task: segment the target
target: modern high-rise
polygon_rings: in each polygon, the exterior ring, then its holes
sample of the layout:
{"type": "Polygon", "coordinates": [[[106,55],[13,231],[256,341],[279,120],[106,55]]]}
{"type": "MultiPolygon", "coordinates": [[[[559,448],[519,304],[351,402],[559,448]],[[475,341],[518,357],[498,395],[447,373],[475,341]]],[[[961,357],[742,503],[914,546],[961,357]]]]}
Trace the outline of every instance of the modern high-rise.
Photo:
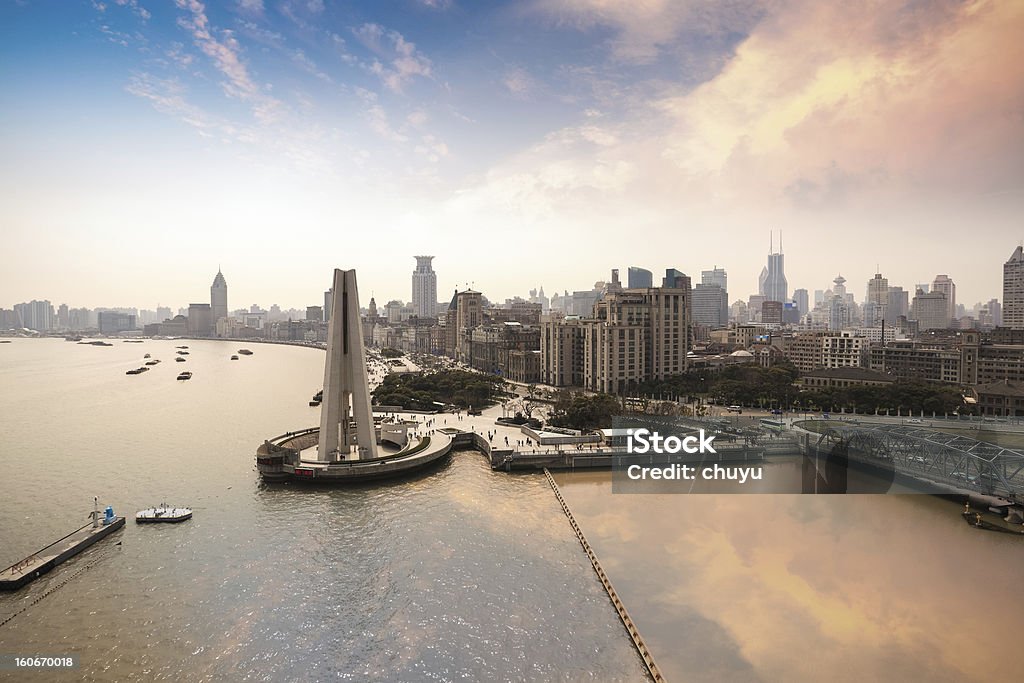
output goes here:
{"type": "Polygon", "coordinates": [[[872,279],[868,281],[864,310],[864,317],[863,324],[867,327],[873,327],[881,324],[885,319],[886,311],[889,301],[889,293],[888,280],[877,272],[872,279]]]}
{"type": "Polygon", "coordinates": [[[210,289],[211,299],[211,312],[214,325],[222,318],[228,317],[227,286],[226,281],[219,268],[210,289]]]}
{"type": "Polygon", "coordinates": [[[1001,307],[1002,324],[1013,329],[1024,329],[1024,248],[1018,246],[1003,267],[1003,295],[1001,307]]]}
{"type": "Polygon", "coordinates": [[[759,281],[759,294],[767,301],[774,301],[783,302],[788,301],[788,282],[784,273],[784,256],[782,250],[782,242],[780,234],[780,244],[778,253],[774,253],[773,244],[770,239],[770,251],[768,257],[767,265],[762,271],[759,281]]]}
{"type": "Polygon", "coordinates": [[[949,327],[950,319],[948,301],[944,292],[938,291],[926,293],[919,289],[913,299],[912,308],[912,316],[918,323],[918,330],[922,332],[932,329],[945,329],[949,327]]]}
{"type": "Polygon", "coordinates": [[[727,280],[727,274],[725,270],[716,266],[711,270],[706,270],[701,272],[701,284],[708,285],[718,285],[723,291],[728,291],[727,280]]]}
{"type": "Polygon", "coordinates": [[[691,297],[692,313],[692,319],[694,323],[714,328],[726,327],[728,323],[729,314],[728,293],[718,284],[702,283],[697,284],[693,289],[691,297]]]}
{"type": "Polygon", "coordinates": [[[809,294],[807,289],[800,288],[793,291],[793,300],[799,312],[800,316],[806,315],[809,311],[809,294]]]}
{"type": "Polygon", "coordinates": [[[653,273],[649,270],[634,266],[629,266],[627,274],[627,288],[631,289],[640,288],[649,288],[653,286],[653,273]]]}
{"type": "Polygon", "coordinates": [[[932,285],[931,292],[941,292],[946,295],[949,319],[951,320],[957,317],[956,292],[956,286],[949,276],[944,274],[936,275],[936,277],[932,285]]]}
{"type": "Polygon", "coordinates": [[[215,330],[216,321],[213,318],[212,305],[203,303],[194,303],[189,304],[187,321],[187,331],[189,336],[194,337],[202,337],[211,336],[215,330]]]}
{"type": "Polygon", "coordinates": [[[662,288],[669,289],[683,289],[690,290],[691,284],[689,276],[674,268],[667,268],[662,283],[662,288]]]}
{"type": "Polygon", "coordinates": [[[415,256],[417,264],[412,276],[412,299],[413,315],[422,318],[434,317],[437,300],[437,281],[436,274],[432,267],[433,256],[415,256]]]}
{"type": "Polygon", "coordinates": [[[20,320],[21,327],[43,332],[55,329],[56,318],[52,304],[49,300],[34,300],[30,302],[15,304],[13,308],[15,314],[20,320]]]}
{"type": "Polygon", "coordinates": [[[890,286],[888,292],[888,302],[885,314],[885,321],[887,325],[895,325],[900,317],[909,317],[910,313],[909,302],[909,293],[901,287],[895,286],[890,286]]]}

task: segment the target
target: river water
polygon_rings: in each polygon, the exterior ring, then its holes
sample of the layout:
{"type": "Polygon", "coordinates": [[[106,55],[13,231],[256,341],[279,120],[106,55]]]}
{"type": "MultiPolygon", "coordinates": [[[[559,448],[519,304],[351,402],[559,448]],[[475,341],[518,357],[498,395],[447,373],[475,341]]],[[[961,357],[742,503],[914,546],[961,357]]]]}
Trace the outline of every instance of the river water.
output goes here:
{"type": "Polygon", "coordinates": [[[642,663],[543,477],[493,474],[482,456],[472,451],[455,454],[446,465],[425,476],[385,485],[329,490],[261,486],[254,468],[254,449],[265,438],[317,423],[318,411],[306,404],[322,383],[324,353],[308,348],[253,344],[254,355],[230,362],[237,343],[153,341],[96,347],[50,339],[18,340],[0,346],[0,565],[7,566],[85,523],[95,495],[123,516],[164,501],[195,508],[195,518],[181,525],[129,526],[15,594],[0,594],[0,621],[16,614],[0,631],[0,654],[79,655],[79,670],[38,675],[38,680],[383,680],[644,680],[642,663]],[[164,362],[139,376],[125,376],[148,353],[164,362]],[[178,343],[190,345],[187,363],[172,362],[178,343]],[[33,605],[45,592],[85,567],[80,574],[33,605]],[[195,374],[188,382],[174,380],[184,368],[195,374]]]}
{"type": "MultiPolygon", "coordinates": [[[[295,347],[253,344],[254,356],[228,361],[237,343],[152,341],[99,348],[54,340],[18,340],[0,347],[0,564],[7,566],[85,522],[93,494],[123,515],[165,501],[195,507],[195,519],[178,526],[129,526],[15,595],[0,594],[0,620],[16,614],[0,631],[0,654],[79,654],[81,667],[62,678],[106,680],[644,680],[645,670],[542,476],[493,473],[479,454],[463,451],[433,473],[385,485],[329,490],[261,486],[253,468],[253,449],[264,438],[316,423],[318,412],[306,403],[322,382],[323,352],[295,347]],[[125,377],[147,351],[164,362],[148,373],[125,377]],[[172,363],[175,343],[192,347],[186,363],[172,363]],[[86,566],[82,573],[33,605],[46,591],[86,566]],[[196,373],[188,383],[173,379],[185,367],[196,373]]],[[[558,473],[555,478],[669,681],[961,681],[1018,680],[1024,673],[1020,636],[1024,622],[1024,539],[978,531],[962,523],[957,505],[927,496],[857,496],[612,494],[608,472],[558,473]]],[[[777,478],[799,478],[798,465],[777,462],[777,478]]]]}

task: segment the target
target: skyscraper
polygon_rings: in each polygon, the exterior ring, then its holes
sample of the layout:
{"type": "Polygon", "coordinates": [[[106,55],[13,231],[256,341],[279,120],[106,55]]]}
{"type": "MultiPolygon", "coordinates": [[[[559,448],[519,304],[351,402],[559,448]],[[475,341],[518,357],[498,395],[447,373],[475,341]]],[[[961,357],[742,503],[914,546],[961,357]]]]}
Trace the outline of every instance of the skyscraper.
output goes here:
{"type": "Polygon", "coordinates": [[[1001,316],[1003,325],[1015,329],[1024,329],[1024,249],[1019,245],[1003,267],[1003,295],[1001,316]]]}
{"type": "Polygon", "coordinates": [[[711,270],[702,271],[701,276],[701,284],[708,285],[718,285],[723,291],[728,291],[727,280],[727,274],[725,270],[716,266],[711,270]]]}
{"type": "Polygon", "coordinates": [[[434,317],[437,300],[437,283],[436,274],[432,267],[433,256],[414,256],[418,264],[412,275],[412,303],[414,316],[423,318],[434,317]]]}
{"type": "Polygon", "coordinates": [[[933,329],[945,329],[949,327],[950,319],[948,303],[945,293],[940,291],[926,293],[919,289],[913,299],[912,312],[914,319],[918,321],[918,327],[921,332],[933,329]]]}
{"type": "Polygon", "coordinates": [[[627,274],[627,288],[631,289],[642,288],[649,288],[653,287],[653,273],[649,270],[634,266],[629,266],[627,274]]]}
{"type": "Polygon", "coordinates": [[[800,288],[793,291],[793,300],[801,316],[806,315],[809,311],[809,294],[807,289],[800,288]]]}
{"type": "Polygon", "coordinates": [[[956,288],[954,282],[950,279],[948,275],[942,274],[937,275],[932,285],[931,292],[943,292],[946,296],[949,317],[951,320],[957,317],[956,296],[956,288]]]}
{"type": "Polygon", "coordinates": [[[759,281],[759,294],[764,297],[766,301],[774,301],[783,302],[788,301],[788,283],[784,273],[784,256],[782,250],[782,242],[780,234],[780,244],[778,253],[774,253],[773,244],[770,237],[770,250],[767,265],[762,271],[759,281]]]}
{"type": "Polygon", "coordinates": [[[885,318],[889,294],[888,279],[877,273],[867,284],[867,293],[865,301],[863,324],[868,327],[873,327],[880,324],[885,318]]]}
{"type": "Polygon", "coordinates": [[[210,289],[211,297],[211,313],[214,325],[222,318],[228,317],[227,288],[226,280],[219,268],[212,285],[210,289]]]}

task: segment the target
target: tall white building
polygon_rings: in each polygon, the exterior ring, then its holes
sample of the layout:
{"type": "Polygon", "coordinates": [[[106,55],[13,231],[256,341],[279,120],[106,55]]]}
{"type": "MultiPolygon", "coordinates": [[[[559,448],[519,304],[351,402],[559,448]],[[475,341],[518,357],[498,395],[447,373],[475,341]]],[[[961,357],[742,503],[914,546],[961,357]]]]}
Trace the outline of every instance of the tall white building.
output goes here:
{"type": "Polygon", "coordinates": [[[222,318],[228,317],[227,288],[226,280],[219,268],[217,273],[210,289],[211,299],[211,313],[214,325],[222,318]]]}
{"type": "Polygon", "coordinates": [[[1024,329],[1024,249],[1019,245],[1003,267],[1003,298],[1001,306],[1001,320],[1003,325],[1015,329],[1024,329]]]}
{"type": "Polygon", "coordinates": [[[412,275],[412,300],[413,314],[419,318],[434,317],[437,303],[437,278],[432,266],[433,256],[414,256],[418,264],[412,275]]]}
{"type": "Polygon", "coordinates": [[[15,304],[13,309],[22,327],[42,332],[53,330],[56,326],[56,318],[52,304],[49,300],[34,300],[30,302],[15,304]]]}

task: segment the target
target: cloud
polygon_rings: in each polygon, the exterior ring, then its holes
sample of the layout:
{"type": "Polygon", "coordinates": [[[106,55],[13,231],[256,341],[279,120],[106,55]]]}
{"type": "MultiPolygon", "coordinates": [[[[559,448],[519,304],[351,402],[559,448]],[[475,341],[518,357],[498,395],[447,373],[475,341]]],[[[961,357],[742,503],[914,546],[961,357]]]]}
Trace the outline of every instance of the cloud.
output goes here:
{"type": "Polygon", "coordinates": [[[751,190],[756,187],[800,201],[813,195],[826,201],[868,190],[927,188],[930,192],[962,182],[969,167],[968,185],[1000,185],[1014,175],[1020,181],[1024,134],[1024,49],[1018,39],[1024,24],[1024,9],[1019,4],[982,2],[927,13],[885,3],[871,8],[854,4],[795,4],[790,11],[777,16],[743,43],[720,74],[692,91],[655,102],[669,120],[664,157],[688,175],[715,175],[731,186],[751,190]]]}
{"type": "Polygon", "coordinates": [[[516,97],[524,98],[535,88],[535,82],[525,70],[519,67],[511,67],[505,72],[502,83],[509,93],[516,97]]]}
{"type": "Polygon", "coordinates": [[[420,142],[415,148],[416,153],[424,157],[431,163],[436,163],[449,154],[449,149],[445,143],[433,135],[428,134],[421,137],[420,142]]]}
{"type": "Polygon", "coordinates": [[[184,46],[181,42],[173,41],[169,50],[165,50],[165,55],[181,68],[186,68],[191,66],[194,60],[194,56],[184,51],[184,46]]]}
{"type": "MultiPolygon", "coordinates": [[[[140,5],[137,0],[112,0],[117,5],[123,7],[127,7],[142,20],[146,21],[151,18],[150,12],[140,5]]],[[[93,3],[99,9],[100,5],[93,3]]]]}
{"type": "MultiPolygon", "coordinates": [[[[1024,29],[1024,4],[981,1],[970,4],[938,4],[925,11],[914,5],[827,3],[798,0],[774,6],[715,75],[695,87],[644,70],[649,82],[631,86],[640,97],[624,97],[616,80],[606,83],[616,97],[600,95],[608,71],[589,66],[583,76],[594,78],[594,95],[582,104],[581,121],[554,132],[465,187],[462,196],[496,197],[505,191],[504,204],[522,204],[522,211],[568,216],[579,210],[580,198],[602,193],[592,212],[601,215],[610,203],[667,216],[685,214],[711,222],[749,210],[772,212],[775,219],[801,212],[872,210],[890,203],[902,206],[1021,187],[1024,178],[1024,44],[1018,39],[1024,29]]],[[[555,2],[554,8],[598,7],[603,21],[632,25],[619,3],[555,2]]],[[[674,12],[666,2],[630,4],[630,11],[649,17],[674,12]]]]}
{"type": "Polygon", "coordinates": [[[705,43],[711,38],[746,32],[757,22],[762,14],[762,3],[755,0],[723,0],[719,2],[704,2],[700,0],[645,0],[638,2],[621,2],[617,0],[533,0],[527,7],[528,13],[546,17],[556,25],[588,31],[599,28],[609,29],[612,33],[610,43],[613,55],[620,60],[631,63],[651,63],[664,51],[677,48],[685,43],[678,38],[683,34],[699,36],[705,43]]]}
{"type": "Polygon", "coordinates": [[[386,87],[395,92],[402,92],[403,88],[415,77],[432,77],[432,62],[416,49],[415,44],[406,40],[403,35],[396,31],[387,29],[376,23],[366,23],[353,30],[353,34],[365,47],[378,57],[366,65],[370,72],[379,77],[386,87]]]}
{"type": "Polygon", "coordinates": [[[264,11],[264,5],[263,0],[237,0],[238,8],[243,12],[256,15],[262,15],[264,11]]]}
{"type": "Polygon", "coordinates": [[[364,116],[370,128],[383,138],[392,142],[404,143],[408,141],[408,137],[391,126],[386,110],[380,104],[376,94],[360,87],[357,91],[357,95],[365,104],[364,116]]]}
{"type": "Polygon", "coordinates": [[[454,0],[416,0],[419,4],[425,7],[436,10],[446,10],[454,6],[454,0]]]}
{"type": "Polygon", "coordinates": [[[250,102],[255,116],[261,121],[268,122],[278,118],[283,105],[280,101],[264,93],[251,77],[241,57],[241,48],[231,31],[221,31],[221,38],[216,37],[205,12],[205,6],[197,0],[175,0],[178,7],[189,12],[189,16],[179,18],[178,23],[181,27],[189,31],[201,52],[211,59],[216,67],[227,80],[221,84],[227,95],[250,102]]]}

